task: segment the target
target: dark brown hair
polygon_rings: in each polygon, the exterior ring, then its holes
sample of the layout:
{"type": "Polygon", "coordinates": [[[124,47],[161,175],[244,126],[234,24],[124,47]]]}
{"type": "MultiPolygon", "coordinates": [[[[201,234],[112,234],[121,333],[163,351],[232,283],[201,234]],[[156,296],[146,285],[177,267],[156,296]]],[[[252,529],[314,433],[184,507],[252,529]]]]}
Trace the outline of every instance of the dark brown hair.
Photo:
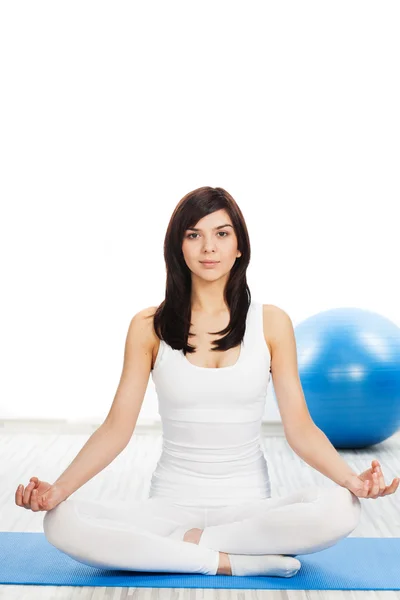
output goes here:
{"type": "Polygon", "coordinates": [[[250,241],[244,217],[239,207],[231,195],[224,188],[204,186],[191,191],[182,198],[173,212],[166,233],[164,243],[164,257],[166,265],[166,285],[165,298],[154,314],[154,329],[158,337],[175,349],[183,350],[184,354],[195,352],[195,347],[188,345],[188,339],[190,327],[191,309],[191,273],[185,261],[182,250],[183,237],[186,230],[192,228],[204,216],[224,208],[230,216],[236,235],[241,256],[237,258],[231,270],[224,292],[224,299],[230,310],[230,320],[227,328],[217,332],[209,332],[218,335],[227,335],[215,341],[213,351],[223,351],[241,344],[244,335],[247,314],[251,301],[251,295],[246,278],[246,272],[250,259],[250,241]]]}

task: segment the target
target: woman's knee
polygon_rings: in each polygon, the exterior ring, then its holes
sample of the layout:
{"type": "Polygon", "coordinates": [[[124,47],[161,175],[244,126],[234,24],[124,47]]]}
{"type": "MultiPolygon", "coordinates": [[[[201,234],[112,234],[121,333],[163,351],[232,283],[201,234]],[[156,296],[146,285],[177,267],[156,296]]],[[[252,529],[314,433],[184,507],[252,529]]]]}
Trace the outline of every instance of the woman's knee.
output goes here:
{"type": "Polygon", "coordinates": [[[349,490],[338,485],[340,491],[338,492],[343,499],[343,513],[346,515],[345,518],[350,534],[358,525],[360,520],[361,514],[361,504],[360,499],[356,496],[349,490]]]}
{"type": "Polygon", "coordinates": [[[61,549],[61,547],[66,539],[68,533],[69,535],[73,532],[76,519],[76,514],[73,505],[74,501],[70,499],[62,502],[53,509],[46,512],[43,521],[43,528],[46,539],[54,546],[61,549]]]}
{"type": "Polygon", "coordinates": [[[350,490],[338,485],[333,488],[325,491],[327,506],[327,513],[324,518],[329,518],[329,522],[333,527],[335,532],[344,537],[350,534],[359,524],[361,512],[361,504],[359,498],[353,494],[350,490]]]}
{"type": "Polygon", "coordinates": [[[361,504],[359,498],[346,488],[336,484],[334,487],[324,488],[317,485],[312,485],[304,488],[303,493],[302,501],[307,502],[315,502],[322,509],[318,511],[320,521],[318,524],[318,528],[321,532],[332,526],[335,532],[341,529],[343,536],[349,535],[358,525],[361,513],[361,504]]]}
{"type": "Polygon", "coordinates": [[[107,551],[107,547],[97,539],[96,531],[90,531],[90,536],[83,526],[85,522],[80,519],[78,512],[79,500],[73,499],[68,499],[46,513],[43,522],[43,527],[46,539],[49,543],[62,552],[74,559],[84,564],[98,568],[108,568],[108,562],[104,558],[103,554],[107,551]]]}

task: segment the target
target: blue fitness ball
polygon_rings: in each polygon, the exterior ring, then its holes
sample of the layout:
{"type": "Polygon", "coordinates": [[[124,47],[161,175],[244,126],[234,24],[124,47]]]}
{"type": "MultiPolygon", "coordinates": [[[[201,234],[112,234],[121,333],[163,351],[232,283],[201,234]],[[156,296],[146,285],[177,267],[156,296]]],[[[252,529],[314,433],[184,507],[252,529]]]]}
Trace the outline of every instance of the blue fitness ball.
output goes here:
{"type": "Polygon", "coordinates": [[[295,327],[299,375],[309,411],[313,420],[336,448],[361,448],[379,443],[393,435],[400,428],[400,328],[386,317],[373,312],[356,308],[337,308],[313,315],[295,327]]]}

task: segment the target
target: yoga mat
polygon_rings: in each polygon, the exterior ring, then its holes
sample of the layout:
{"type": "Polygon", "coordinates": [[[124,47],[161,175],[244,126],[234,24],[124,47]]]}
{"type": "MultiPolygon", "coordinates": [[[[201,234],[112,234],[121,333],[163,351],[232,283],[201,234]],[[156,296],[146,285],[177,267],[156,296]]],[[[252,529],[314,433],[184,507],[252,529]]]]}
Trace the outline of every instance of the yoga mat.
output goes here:
{"type": "Polygon", "coordinates": [[[303,565],[296,575],[290,578],[265,576],[239,576],[191,574],[98,569],[79,562],[66,555],[50,544],[43,533],[31,532],[0,532],[0,584],[16,584],[118,587],[193,588],[272,589],[328,590],[400,590],[400,538],[365,538],[347,537],[328,549],[316,553],[296,556],[303,565]]]}

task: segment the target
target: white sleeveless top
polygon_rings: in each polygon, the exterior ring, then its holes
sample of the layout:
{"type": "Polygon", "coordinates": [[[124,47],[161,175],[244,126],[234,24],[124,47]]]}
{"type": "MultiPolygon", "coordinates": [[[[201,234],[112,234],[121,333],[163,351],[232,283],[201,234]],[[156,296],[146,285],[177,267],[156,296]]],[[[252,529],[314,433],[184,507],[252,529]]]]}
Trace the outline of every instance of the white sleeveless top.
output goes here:
{"type": "Polygon", "coordinates": [[[163,497],[185,506],[216,506],[238,504],[271,497],[271,490],[267,464],[261,445],[261,423],[264,412],[268,385],[270,380],[271,357],[264,337],[263,326],[263,304],[252,300],[247,314],[246,329],[238,360],[234,365],[220,368],[197,367],[188,361],[182,350],[175,350],[161,339],[152,375],[156,390],[163,433],[162,452],[152,476],[149,497],[163,497]]]}

